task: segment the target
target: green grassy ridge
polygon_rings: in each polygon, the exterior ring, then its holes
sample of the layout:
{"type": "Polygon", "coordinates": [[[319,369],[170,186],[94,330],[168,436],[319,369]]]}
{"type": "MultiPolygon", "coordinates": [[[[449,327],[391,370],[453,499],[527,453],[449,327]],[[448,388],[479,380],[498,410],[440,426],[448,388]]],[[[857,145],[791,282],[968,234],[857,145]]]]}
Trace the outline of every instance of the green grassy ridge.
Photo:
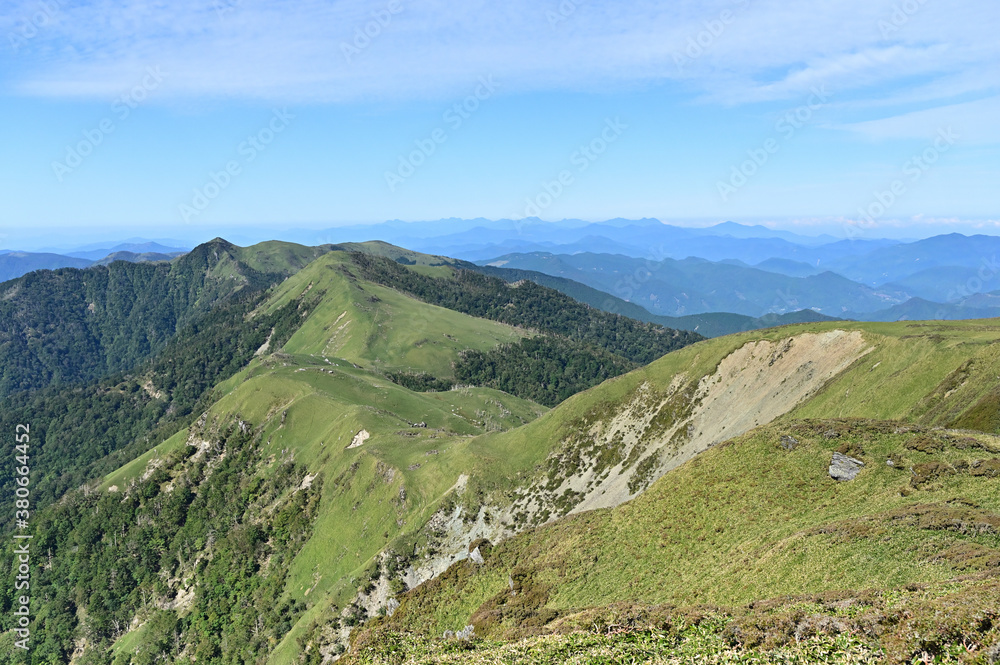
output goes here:
{"type": "Polygon", "coordinates": [[[424,301],[485,319],[531,328],[546,333],[559,335],[594,346],[641,364],[649,362],[667,353],[702,339],[700,335],[686,331],[679,331],[609,313],[581,303],[555,290],[527,281],[509,284],[501,279],[470,270],[454,270],[449,279],[436,278],[416,271],[409,271],[389,259],[355,252],[351,257],[360,273],[367,280],[392,286],[424,301]]]}
{"type": "MultiPolygon", "coordinates": [[[[912,419],[922,423],[948,427],[961,427],[963,415],[976,407],[978,400],[986,399],[994,388],[1000,368],[996,365],[1000,319],[976,321],[825,324],[814,329],[829,329],[840,327],[846,330],[862,330],[873,341],[873,350],[825,387],[823,391],[795,410],[793,416],[803,418],[856,417],[884,419],[912,419]],[[972,369],[961,384],[952,386],[949,377],[971,361],[972,369]],[[960,388],[960,392],[944,397],[950,388],[960,388]]],[[[810,329],[796,326],[781,330],[790,331],[810,329]]],[[[986,429],[990,432],[1000,433],[998,429],[986,429]]]]}
{"type": "Polygon", "coordinates": [[[572,435],[580,423],[609,418],[627,406],[640,386],[647,385],[652,390],[665,391],[679,374],[695,381],[714,372],[723,359],[747,343],[762,340],[778,342],[803,334],[861,330],[872,350],[787,415],[801,419],[848,417],[911,420],[937,426],[957,426],[984,401],[988,406],[995,392],[995,377],[1000,375],[997,339],[1000,320],[982,321],[886,324],[882,323],[830,322],[802,324],[711,339],[675,351],[650,364],[574,396],[531,424],[505,433],[480,438],[474,443],[481,454],[504,466],[505,460],[518,459],[528,468],[541,465],[548,453],[562,440],[572,435]],[[934,396],[948,393],[951,375],[972,360],[973,364],[959,391],[946,398],[949,408],[933,407],[934,396]]]}
{"type": "Polygon", "coordinates": [[[273,311],[312,289],[324,292],[324,296],[315,313],[304,322],[297,333],[285,344],[284,349],[292,354],[336,357],[381,371],[423,372],[446,378],[454,378],[452,366],[460,352],[467,350],[487,351],[500,344],[513,342],[533,334],[528,331],[420,302],[391,288],[359,280],[353,269],[350,255],[342,252],[331,252],[279,285],[266,310],[273,311]]]}
{"type": "MultiPolygon", "coordinates": [[[[412,552],[413,533],[426,522],[462,473],[475,465],[467,449],[472,437],[490,427],[513,427],[537,416],[541,407],[489,389],[452,390],[446,393],[413,393],[342,360],[333,365],[305,356],[282,355],[260,359],[218,389],[223,396],[197,425],[176,435],[146,455],[104,478],[102,491],[114,486],[123,491],[141,482],[151,460],[167,459],[184,448],[189,435],[210,440],[217,429],[237,421],[252,424],[254,444],[263,460],[290,460],[304,468],[323,489],[310,536],[290,564],[285,591],[275,602],[305,602],[305,610],[272,655],[274,662],[294,662],[298,651],[296,639],[319,617],[329,618],[350,602],[368,576],[376,556],[387,547],[412,552]],[[346,448],[362,428],[371,435],[359,448],[346,448]],[[420,420],[427,427],[411,427],[420,420]]],[[[126,633],[118,647],[124,650],[139,639],[126,633]]]]}
{"type": "MultiPolygon", "coordinates": [[[[939,581],[955,578],[964,559],[990,561],[1000,542],[949,542],[947,534],[903,527],[885,534],[888,542],[875,545],[876,559],[899,562],[889,567],[874,564],[867,546],[841,542],[829,534],[803,533],[820,527],[803,523],[768,545],[766,534],[749,541],[737,564],[697,550],[697,543],[720,539],[714,532],[680,533],[676,539],[701,557],[684,566],[688,571],[710,571],[700,574],[674,569],[682,583],[654,575],[630,575],[635,559],[660,562],[671,553],[649,544],[647,523],[633,512],[664,495],[676,496],[681,470],[719,467],[719,457],[737,445],[728,444],[704,454],[658,482],[647,494],[614,510],[578,514],[498,546],[493,559],[504,561],[502,569],[483,568],[464,587],[428,582],[430,605],[398,614],[416,623],[398,625],[430,635],[463,627],[478,608],[509,585],[508,573],[519,563],[542,570],[539,585],[552,589],[547,608],[557,611],[623,600],[654,602],[746,602],[771,595],[835,588],[823,564],[811,566],[814,555],[831,570],[849,569],[851,581],[859,587],[904,585],[915,579],[939,581]],[[766,569],[748,567],[747,551],[782,564],[794,574],[780,580],[766,569]],[[929,560],[916,547],[953,549],[954,559],[929,560]],[[743,596],[725,596],[724,589],[743,588],[743,596]],[[600,525],[603,535],[591,535],[600,525]]],[[[798,420],[858,416],[871,419],[896,419],[933,426],[955,426],[995,399],[997,321],[978,322],[882,324],[830,323],[800,325],[706,341],[670,354],[652,364],[575,396],[523,428],[475,438],[471,445],[490,471],[473,475],[469,485],[477,495],[506,496],[512,486],[531,486],[548,453],[579,424],[616,414],[643,383],[663,388],[680,372],[694,378],[710,374],[724,357],[750,340],[780,341],[804,333],[861,329],[872,350],[783,419],[740,440],[741,450],[753,450],[755,463],[770,462],[781,429],[798,420]]],[[[809,441],[811,456],[803,448],[790,456],[802,465],[788,470],[792,475],[807,473],[825,488],[807,491],[808,485],[781,489],[808,514],[832,500],[815,492],[854,492],[840,501],[862,514],[881,505],[884,514],[905,506],[909,477],[884,465],[905,434],[873,437],[877,446],[862,456],[869,463],[868,478],[895,482],[898,486],[837,485],[825,475],[832,450],[851,443],[846,439],[809,441]]],[[[936,480],[978,501],[990,515],[998,512],[995,480],[960,475],[936,480]]],[[[703,492],[693,490],[699,501],[688,506],[687,525],[703,524],[724,529],[739,517],[714,504],[715,513],[702,508],[703,492]]],[[[767,476],[768,466],[748,467],[748,457],[731,455],[727,482],[738,484],[748,475],[767,476]]],[[[779,512],[763,516],[760,521],[793,528],[782,505],[764,502],[779,512]]],[[[988,442],[975,459],[950,460],[970,463],[996,456],[995,441],[975,435],[988,442]]],[[[741,507],[758,509],[758,495],[736,496],[741,507]]],[[[914,464],[932,464],[910,450],[914,464]]],[[[661,504],[652,513],[663,515],[672,512],[661,504]]]]}
{"type": "Polygon", "coordinates": [[[695,332],[708,337],[718,337],[740,332],[792,324],[836,320],[808,309],[784,314],[771,314],[756,318],[744,315],[721,312],[687,316],[672,317],[655,315],[642,307],[576,281],[535,271],[482,265],[448,257],[420,253],[380,241],[370,241],[359,243],[344,243],[326,246],[332,251],[356,252],[390,259],[424,275],[441,278],[450,276],[453,269],[465,269],[500,278],[510,283],[527,279],[540,285],[560,292],[579,302],[609,313],[621,315],[639,321],[654,323],[669,328],[695,332]]]}
{"type": "Polygon", "coordinates": [[[912,584],[942,584],[968,574],[1000,575],[1000,441],[988,435],[950,434],[895,422],[855,420],[778,422],[711,450],[667,475],[637,499],[616,508],[574,515],[486,549],[486,563],[480,567],[464,560],[439,579],[407,593],[393,617],[375,629],[431,637],[472,624],[480,637],[493,638],[523,634],[585,609],[618,603],[741,606],[765,598],[834,592],[901,589],[912,584]],[[836,449],[859,455],[868,465],[853,483],[838,483],[827,476],[827,468],[836,449]],[[965,471],[934,475],[936,461],[965,471]],[[796,437],[793,451],[781,446],[786,436],[796,437]]]}

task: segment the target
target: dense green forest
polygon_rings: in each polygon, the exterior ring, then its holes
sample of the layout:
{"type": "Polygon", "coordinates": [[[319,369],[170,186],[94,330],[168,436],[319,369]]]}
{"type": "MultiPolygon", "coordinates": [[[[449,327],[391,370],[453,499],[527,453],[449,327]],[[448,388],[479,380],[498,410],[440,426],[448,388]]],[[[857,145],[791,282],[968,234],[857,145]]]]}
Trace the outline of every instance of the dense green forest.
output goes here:
{"type": "Polygon", "coordinates": [[[429,303],[478,317],[555,334],[601,349],[642,365],[647,364],[669,352],[703,339],[696,333],[665,328],[656,324],[641,322],[587,306],[557,291],[529,281],[508,284],[501,279],[468,270],[457,270],[453,278],[435,278],[410,270],[387,258],[355,253],[353,259],[365,279],[397,289],[429,303]]]}
{"type": "Polygon", "coordinates": [[[616,355],[556,336],[545,336],[522,340],[517,343],[504,345],[486,352],[465,351],[455,369],[457,379],[461,383],[498,389],[551,407],[577,393],[636,368],[636,364],[616,355]]]}
{"type": "Polygon", "coordinates": [[[131,263],[122,261],[83,269],[68,268],[51,271],[37,271],[0,285],[0,396],[59,385],[88,383],[132,368],[163,348],[183,327],[209,312],[215,305],[241,290],[260,291],[282,280],[288,272],[260,272],[240,260],[239,248],[219,239],[202,245],[172,263],[131,263]]]}
{"type": "Polygon", "coordinates": [[[455,385],[469,385],[493,388],[551,407],[577,393],[632,370],[639,366],[624,358],[556,335],[545,335],[499,346],[486,352],[469,350],[462,353],[454,368],[456,380],[441,379],[425,373],[387,373],[389,379],[411,390],[424,392],[448,390],[455,385]]]}
{"type": "MultiPolygon", "coordinates": [[[[156,356],[126,375],[122,374],[81,386],[56,386],[31,393],[23,392],[7,397],[0,413],[0,428],[6,444],[11,442],[17,423],[31,423],[34,444],[32,454],[33,500],[37,509],[93,477],[106,474],[139,455],[188,424],[190,420],[211,403],[210,388],[245,366],[269,337],[274,348],[280,348],[323,294],[315,292],[307,302],[295,301],[273,313],[250,316],[266,297],[267,291],[254,290],[237,293],[197,321],[184,327],[156,356]]],[[[13,498],[13,445],[5,445],[0,460],[0,510],[8,509],[13,498]]]]}
{"type": "MultiPolygon", "coordinates": [[[[103,663],[210,662],[240,664],[257,663],[289,629],[305,608],[304,602],[282,598],[290,562],[309,536],[320,496],[320,482],[304,483],[305,468],[286,457],[266,459],[249,424],[240,422],[217,435],[212,446],[202,452],[187,446],[165,458],[150,476],[116,492],[85,493],[77,489],[36,519],[32,550],[40,554],[58,552],[32,574],[32,596],[36,600],[35,641],[29,662],[9,643],[1,650],[0,663],[70,663],[76,637],[84,636],[86,646],[79,665],[103,663]],[[136,654],[123,653],[116,657],[109,650],[114,641],[129,630],[134,616],[144,623],[136,654]]],[[[11,627],[15,571],[12,557],[3,562],[4,590],[0,600],[4,631],[11,627]]]]}

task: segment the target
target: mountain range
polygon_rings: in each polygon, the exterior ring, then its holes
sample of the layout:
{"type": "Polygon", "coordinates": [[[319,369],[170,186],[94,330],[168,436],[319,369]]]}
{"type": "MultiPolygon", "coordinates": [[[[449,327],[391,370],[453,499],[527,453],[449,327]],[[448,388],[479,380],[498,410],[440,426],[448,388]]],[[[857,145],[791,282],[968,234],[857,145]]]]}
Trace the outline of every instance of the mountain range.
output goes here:
{"type": "MultiPolygon", "coordinates": [[[[602,307],[605,300],[628,308],[632,317],[713,335],[774,324],[774,315],[796,321],[826,317],[882,321],[922,318],[961,319],[994,316],[992,300],[971,301],[972,296],[999,292],[997,255],[1000,239],[992,236],[943,235],[916,241],[889,240],[857,236],[845,241],[828,236],[810,237],[786,231],[727,222],[704,228],[675,227],[653,219],[632,220],[618,219],[596,223],[573,219],[553,223],[536,220],[448,220],[415,223],[391,222],[318,231],[288,230],[282,237],[315,245],[361,242],[377,237],[432,255],[449,256],[483,266],[502,266],[534,273],[533,282],[545,275],[572,280],[562,285],[593,306],[602,307]],[[585,286],[595,291],[584,296],[585,286]]],[[[14,278],[36,269],[108,264],[115,261],[150,262],[171,260],[186,250],[135,237],[125,242],[86,246],[61,255],[18,252],[0,253],[0,278],[14,278]]]]}
{"type": "MultiPolygon", "coordinates": [[[[180,663],[669,662],[982,662],[1000,652],[1000,431],[996,321],[865,323],[823,320],[709,338],[611,312],[584,303],[565,293],[585,286],[526,271],[491,268],[380,243],[304,246],[278,241],[242,248],[218,238],[168,262],[113,264],[35,272],[3,284],[4,407],[0,427],[12,440],[3,450],[0,502],[13,515],[16,424],[31,423],[31,657],[38,662],[180,663]]],[[[4,563],[2,653],[14,659],[17,564],[4,563]]]]}

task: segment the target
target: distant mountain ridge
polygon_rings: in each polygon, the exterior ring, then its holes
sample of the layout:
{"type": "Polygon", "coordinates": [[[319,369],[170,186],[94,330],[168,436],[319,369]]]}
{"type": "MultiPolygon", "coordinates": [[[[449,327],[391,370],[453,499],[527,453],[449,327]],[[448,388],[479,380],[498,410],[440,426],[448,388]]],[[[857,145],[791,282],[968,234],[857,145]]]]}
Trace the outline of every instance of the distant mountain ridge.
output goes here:
{"type": "Polygon", "coordinates": [[[875,311],[906,301],[908,294],[882,291],[858,284],[829,271],[805,277],[793,277],[729,263],[718,263],[692,258],[681,260],[668,259],[656,262],[619,255],[586,253],[571,255],[554,255],[546,253],[505,255],[488,263],[494,266],[526,269],[569,278],[635,303],[655,314],[674,317],[715,312],[729,312],[752,317],[812,309],[828,316],[838,317],[849,311],[860,312],[875,311]]]}
{"type": "MultiPolygon", "coordinates": [[[[411,251],[483,264],[512,255],[547,254],[557,256],[612,254],[635,260],[615,280],[607,273],[582,274],[527,265],[521,268],[565,277],[641,306],[650,316],[679,318],[710,313],[730,314],[730,321],[712,330],[731,333],[732,325],[759,325],[750,321],[769,313],[784,314],[811,308],[826,316],[883,319],[933,310],[919,301],[959,306],[937,308],[947,317],[984,314],[993,307],[973,307],[963,302],[971,295],[1000,289],[1000,238],[994,236],[949,234],[911,242],[867,237],[840,240],[828,235],[812,237],[763,226],[725,222],[702,228],[674,226],[655,219],[614,219],[598,222],[571,219],[548,223],[538,219],[494,220],[479,218],[413,222],[391,221],[373,225],[357,225],[320,231],[290,230],[282,235],[312,245],[346,245],[378,238],[391,246],[406,246],[411,251]],[[643,270],[642,261],[655,263],[661,283],[646,282],[636,287],[626,286],[629,270],[643,270]],[[906,308],[891,310],[914,298],[919,300],[906,308]],[[737,316],[750,318],[736,324],[737,316]]],[[[116,261],[168,261],[184,252],[171,241],[131,238],[120,243],[102,243],[71,251],[66,255],[6,251],[0,254],[0,279],[11,279],[35,270],[109,263],[116,261]]],[[[690,322],[671,321],[686,327],[690,322]]]]}
{"type": "Polygon", "coordinates": [[[149,254],[171,255],[175,256],[188,252],[189,248],[166,246],[154,241],[143,241],[139,242],[126,242],[113,245],[84,250],[69,252],[65,255],[75,258],[89,259],[93,261],[97,261],[117,253],[128,253],[140,255],[149,254]]]}
{"type": "Polygon", "coordinates": [[[187,253],[187,249],[164,246],[154,242],[126,243],[98,249],[61,254],[46,252],[0,251],[0,282],[17,278],[37,270],[53,270],[61,268],[84,268],[94,265],[106,265],[116,260],[132,262],[167,261],[187,253]]]}

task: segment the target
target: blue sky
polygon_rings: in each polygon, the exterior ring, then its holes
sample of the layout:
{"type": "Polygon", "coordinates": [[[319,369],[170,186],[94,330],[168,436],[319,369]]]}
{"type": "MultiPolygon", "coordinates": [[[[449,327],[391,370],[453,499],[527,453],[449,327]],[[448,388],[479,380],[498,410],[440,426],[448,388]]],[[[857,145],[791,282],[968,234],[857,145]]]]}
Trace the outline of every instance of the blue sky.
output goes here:
{"type": "Polygon", "coordinates": [[[860,225],[869,234],[918,236],[944,229],[998,233],[1000,209],[1000,5],[988,0],[686,1],[513,0],[499,3],[430,0],[324,1],[206,0],[202,2],[21,0],[4,3],[0,21],[0,124],[4,159],[0,163],[1,233],[10,239],[82,228],[122,229],[134,235],[220,233],[235,227],[332,226],[349,223],[465,217],[513,218],[535,212],[544,219],[642,217],[707,224],[723,220],[762,222],[807,233],[860,225]]]}

